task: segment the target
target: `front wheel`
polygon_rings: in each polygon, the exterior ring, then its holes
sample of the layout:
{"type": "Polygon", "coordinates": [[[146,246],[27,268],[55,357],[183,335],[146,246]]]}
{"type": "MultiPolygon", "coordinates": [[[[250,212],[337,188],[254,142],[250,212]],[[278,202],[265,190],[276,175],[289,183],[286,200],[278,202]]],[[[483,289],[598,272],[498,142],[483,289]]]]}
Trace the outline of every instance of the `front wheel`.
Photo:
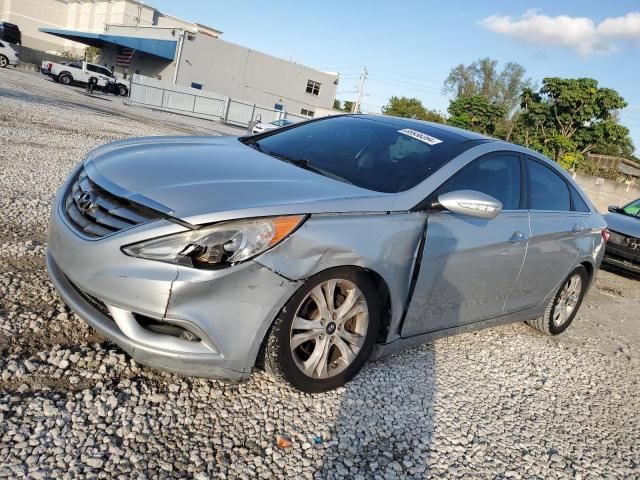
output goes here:
{"type": "Polygon", "coordinates": [[[277,377],[285,380],[297,389],[309,393],[323,392],[342,386],[356,375],[370,355],[379,330],[380,310],[375,287],[365,272],[346,268],[334,268],[321,273],[309,279],[305,284],[287,303],[272,326],[264,345],[264,366],[267,371],[277,377]]]}
{"type": "Polygon", "coordinates": [[[128,90],[126,86],[122,85],[118,85],[116,92],[118,96],[127,96],[128,92],[128,90]]]}
{"type": "Polygon", "coordinates": [[[0,55],[0,68],[5,68],[9,65],[9,61],[7,57],[3,55],[0,55]]]}
{"type": "Polygon", "coordinates": [[[574,319],[581,305],[587,289],[589,278],[588,274],[584,266],[580,265],[570,272],[551,299],[545,310],[544,315],[540,318],[526,322],[531,326],[549,335],[558,335],[567,329],[574,319]]]}

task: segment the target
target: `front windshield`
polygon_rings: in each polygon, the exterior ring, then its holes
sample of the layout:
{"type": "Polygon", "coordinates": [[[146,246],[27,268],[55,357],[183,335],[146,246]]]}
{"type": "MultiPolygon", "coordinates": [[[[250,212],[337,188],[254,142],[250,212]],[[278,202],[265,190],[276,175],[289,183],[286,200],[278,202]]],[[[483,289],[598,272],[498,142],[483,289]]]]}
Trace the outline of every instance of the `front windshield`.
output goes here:
{"type": "Polygon", "coordinates": [[[621,209],[621,213],[623,213],[626,215],[632,216],[640,218],[640,198],[636,200],[627,205],[621,209]]]}
{"type": "Polygon", "coordinates": [[[419,123],[359,116],[339,116],[306,123],[257,139],[245,139],[246,143],[273,157],[290,162],[329,177],[379,192],[396,193],[410,189],[431,175],[445,163],[473,145],[464,137],[419,123]],[[403,123],[407,123],[412,128],[408,128],[403,123]]]}

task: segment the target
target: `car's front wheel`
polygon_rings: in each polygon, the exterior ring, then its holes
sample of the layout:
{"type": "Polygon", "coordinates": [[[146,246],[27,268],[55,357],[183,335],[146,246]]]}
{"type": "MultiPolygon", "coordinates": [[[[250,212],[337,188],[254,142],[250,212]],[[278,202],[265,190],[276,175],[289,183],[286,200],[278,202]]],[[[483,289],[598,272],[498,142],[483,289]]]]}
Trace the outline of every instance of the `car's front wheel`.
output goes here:
{"type": "Polygon", "coordinates": [[[556,335],[561,333],[566,330],[574,319],[580,307],[587,289],[589,278],[588,273],[584,266],[580,265],[570,272],[551,299],[542,317],[534,320],[526,321],[529,325],[549,335],[556,335]]]}
{"type": "Polygon", "coordinates": [[[5,68],[9,65],[9,61],[7,57],[3,55],[0,55],[0,68],[5,68]]]}
{"type": "Polygon", "coordinates": [[[309,279],[299,291],[290,299],[274,322],[265,341],[264,350],[264,365],[266,370],[275,376],[285,380],[297,389],[310,393],[327,391],[343,385],[356,375],[370,355],[379,330],[380,308],[375,287],[365,272],[346,268],[334,268],[321,273],[309,279]]]}

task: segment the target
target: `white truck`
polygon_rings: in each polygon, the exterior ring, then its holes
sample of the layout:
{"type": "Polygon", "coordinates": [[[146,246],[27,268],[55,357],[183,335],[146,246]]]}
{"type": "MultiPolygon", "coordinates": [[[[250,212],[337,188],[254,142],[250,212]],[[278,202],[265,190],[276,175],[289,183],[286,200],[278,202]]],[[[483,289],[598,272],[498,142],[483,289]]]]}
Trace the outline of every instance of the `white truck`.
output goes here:
{"type": "Polygon", "coordinates": [[[109,92],[117,95],[124,96],[128,96],[128,89],[127,85],[115,77],[115,75],[108,69],[102,66],[81,61],[75,61],[67,63],[59,63],[44,61],[41,66],[41,70],[43,74],[51,76],[54,80],[64,85],[86,85],[91,77],[95,77],[97,81],[96,87],[103,89],[108,86],[109,92]]]}

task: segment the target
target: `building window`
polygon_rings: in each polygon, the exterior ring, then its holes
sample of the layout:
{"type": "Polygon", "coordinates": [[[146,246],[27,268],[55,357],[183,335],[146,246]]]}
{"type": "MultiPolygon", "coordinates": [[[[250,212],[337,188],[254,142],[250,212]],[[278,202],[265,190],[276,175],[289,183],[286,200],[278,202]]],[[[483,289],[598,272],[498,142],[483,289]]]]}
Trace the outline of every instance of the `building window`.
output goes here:
{"type": "Polygon", "coordinates": [[[195,82],[192,82],[190,87],[196,89],[201,90],[203,89],[203,85],[195,82]]]}
{"type": "Polygon", "coordinates": [[[318,97],[321,84],[318,82],[312,80],[308,80],[306,90],[306,92],[312,94],[318,97]]]}
{"type": "Polygon", "coordinates": [[[314,111],[309,110],[304,108],[302,108],[301,111],[301,115],[308,116],[308,117],[313,118],[314,116],[314,111]]]}

